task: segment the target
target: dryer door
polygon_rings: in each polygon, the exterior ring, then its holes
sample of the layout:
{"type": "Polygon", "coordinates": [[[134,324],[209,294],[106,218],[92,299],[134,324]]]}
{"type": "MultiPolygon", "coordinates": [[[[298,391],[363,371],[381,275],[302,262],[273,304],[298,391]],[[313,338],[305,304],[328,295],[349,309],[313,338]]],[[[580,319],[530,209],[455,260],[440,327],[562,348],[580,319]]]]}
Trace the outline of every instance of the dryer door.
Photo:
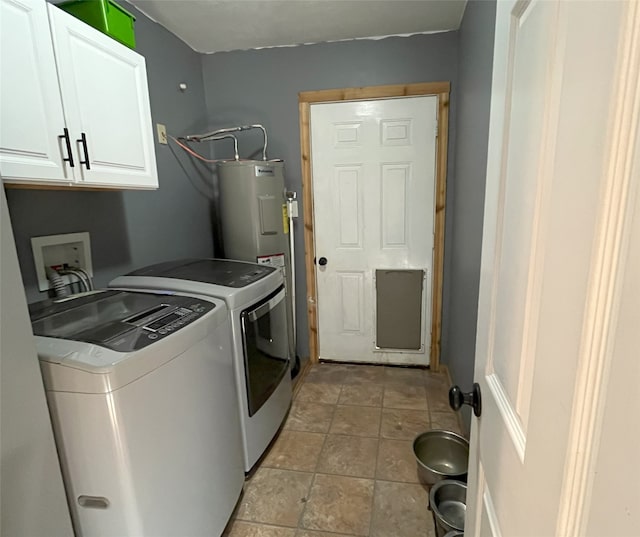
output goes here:
{"type": "Polygon", "coordinates": [[[279,289],[261,301],[241,313],[243,336],[245,370],[249,416],[254,415],[274,391],[283,377],[289,371],[288,344],[285,291],[282,285],[279,289]]]}

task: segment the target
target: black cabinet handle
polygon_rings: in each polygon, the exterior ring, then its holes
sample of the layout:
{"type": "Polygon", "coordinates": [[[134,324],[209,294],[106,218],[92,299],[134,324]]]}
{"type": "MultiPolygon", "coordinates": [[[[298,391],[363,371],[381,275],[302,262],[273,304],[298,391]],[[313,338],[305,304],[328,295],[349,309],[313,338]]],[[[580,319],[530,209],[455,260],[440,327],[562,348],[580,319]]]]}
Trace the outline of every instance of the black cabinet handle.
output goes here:
{"type": "Polygon", "coordinates": [[[474,383],[472,392],[464,393],[457,385],[452,387],[449,392],[449,402],[452,409],[456,411],[460,409],[465,404],[470,405],[473,409],[475,416],[480,417],[482,410],[482,406],[480,385],[478,383],[474,383]]]}
{"type": "Polygon", "coordinates": [[[63,134],[58,136],[59,140],[64,138],[68,157],[63,157],[62,161],[69,162],[69,167],[75,167],[69,134],[68,128],[67,130],[66,126],[63,130],[63,134]]]}
{"type": "Polygon", "coordinates": [[[80,160],[80,165],[84,164],[85,165],[87,170],[91,170],[90,163],[87,145],[86,136],[84,132],[82,132],[81,135],[81,139],[78,139],[77,142],[82,144],[83,145],[84,157],[85,160],[80,160]]]}

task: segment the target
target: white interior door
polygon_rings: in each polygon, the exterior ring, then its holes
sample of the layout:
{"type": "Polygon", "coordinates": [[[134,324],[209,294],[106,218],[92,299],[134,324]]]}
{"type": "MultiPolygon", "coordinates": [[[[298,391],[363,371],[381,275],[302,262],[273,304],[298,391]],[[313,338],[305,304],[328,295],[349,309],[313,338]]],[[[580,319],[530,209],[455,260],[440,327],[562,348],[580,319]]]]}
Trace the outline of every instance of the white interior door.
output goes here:
{"type": "Polygon", "coordinates": [[[315,104],[311,105],[311,147],[314,196],[314,229],[317,266],[318,333],[320,358],[341,361],[427,365],[429,358],[434,219],[435,160],[436,152],[437,96],[315,104]],[[418,297],[410,320],[416,324],[404,340],[396,342],[385,335],[394,331],[386,325],[391,308],[403,310],[377,296],[395,297],[398,293],[376,294],[376,287],[397,285],[407,294],[406,307],[410,308],[408,296],[418,297]]]}
{"type": "MultiPolygon", "coordinates": [[[[616,323],[615,289],[621,260],[624,256],[629,184],[639,180],[625,163],[638,128],[638,51],[640,27],[637,4],[630,2],[562,2],[505,0],[497,3],[497,11],[475,376],[482,389],[483,414],[472,422],[468,506],[465,536],[523,536],[586,535],[578,514],[589,490],[587,456],[599,442],[597,420],[600,397],[596,388],[602,382],[607,356],[607,340],[616,323]]],[[[620,476],[619,487],[609,491],[627,505],[638,485],[620,476]]],[[[618,431],[624,444],[628,433],[637,444],[638,432],[618,431]]],[[[618,296],[623,303],[640,297],[618,296]]],[[[616,516],[623,518],[622,506],[616,516]]]]}

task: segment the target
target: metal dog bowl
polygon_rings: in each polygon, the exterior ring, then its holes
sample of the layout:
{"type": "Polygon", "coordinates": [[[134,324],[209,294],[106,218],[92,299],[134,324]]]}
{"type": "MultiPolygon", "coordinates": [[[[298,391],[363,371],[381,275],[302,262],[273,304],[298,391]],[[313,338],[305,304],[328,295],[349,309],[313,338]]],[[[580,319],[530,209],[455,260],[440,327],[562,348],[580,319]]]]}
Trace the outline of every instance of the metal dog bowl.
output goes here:
{"type": "Polygon", "coordinates": [[[432,430],[421,434],[416,437],[413,444],[413,449],[418,467],[418,476],[422,484],[430,486],[444,479],[456,479],[466,482],[468,465],[469,449],[469,442],[461,436],[450,431],[440,430],[432,430]]]}
{"type": "Polygon", "coordinates": [[[444,480],[435,484],[430,491],[430,506],[435,518],[436,526],[436,532],[438,537],[445,537],[448,532],[456,531],[463,532],[466,512],[466,497],[467,487],[465,483],[455,480],[444,480]]]}

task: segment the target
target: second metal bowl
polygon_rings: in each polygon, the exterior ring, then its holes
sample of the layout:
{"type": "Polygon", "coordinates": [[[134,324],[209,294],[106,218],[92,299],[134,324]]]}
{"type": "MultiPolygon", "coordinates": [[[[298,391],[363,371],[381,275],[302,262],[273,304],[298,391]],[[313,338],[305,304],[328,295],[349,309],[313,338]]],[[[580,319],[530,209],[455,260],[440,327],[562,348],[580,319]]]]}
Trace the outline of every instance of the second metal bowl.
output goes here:
{"type": "Polygon", "coordinates": [[[418,477],[423,485],[432,485],[444,479],[453,479],[466,481],[467,475],[469,451],[469,443],[465,438],[451,431],[439,430],[432,430],[421,434],[416,437],[413,444],[414,453],[418,467],[418,477]]]}

